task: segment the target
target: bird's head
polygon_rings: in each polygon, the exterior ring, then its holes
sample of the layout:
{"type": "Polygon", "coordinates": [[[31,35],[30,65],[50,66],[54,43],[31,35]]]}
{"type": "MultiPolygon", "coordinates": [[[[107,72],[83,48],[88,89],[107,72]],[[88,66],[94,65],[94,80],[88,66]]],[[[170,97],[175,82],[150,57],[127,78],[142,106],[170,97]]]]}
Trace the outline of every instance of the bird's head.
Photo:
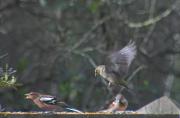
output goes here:
{"type": "Polygon", "coordinates": [[[30,99],[33,100],[37,98],[38,96],[39,98],[39,93],[35,92],[31,92],[26,94],[25,93],[26,99],[30,99]]]}
{"type": "Polygon", "coordinates": [[[118,105],[119,106],[118,110],[121,111],[127,110],[126,109],[128,106],[128,102],[125,97],[121,94],[117,94],[116,98],[115,99],[114,104],[118,105]]]}
{"type": "Polygon", "coordinates": [[[102,75],[103,72],[104,74],[105,69],[105,65],[100,65],[96,67],[95,70],[95,76],[102,75]]]}
{"type": "Polygon", "coordinates": [[[108,108],[111,109],[113,109],[115,111],[125,111],[128,105],[128,102],[122,94],[117,94],[114,101],[110,104],[108,108]]]}
{"type": "Polygon", "coordinates": [[[126,106],[128,105],[128,102],[125,97],[121,94],[117,94],[115,99],[114,104],[118,104],[126,106]]]}

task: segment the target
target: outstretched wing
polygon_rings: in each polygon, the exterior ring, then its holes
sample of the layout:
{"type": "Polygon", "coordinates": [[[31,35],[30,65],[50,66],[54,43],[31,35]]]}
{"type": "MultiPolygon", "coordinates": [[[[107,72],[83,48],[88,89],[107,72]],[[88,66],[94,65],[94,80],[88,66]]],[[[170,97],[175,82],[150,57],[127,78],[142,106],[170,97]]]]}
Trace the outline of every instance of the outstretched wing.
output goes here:
{"type": "Polygon", "coordinates": [[[48,104],[54,105],[58,102],[57,101],[56,97],[52,96],[51,96],[46,95],[42,96],[38,99],[42,102],[48,104]]]}
{"type": "Polygon", "coordinates": [[[129,67],[131,64],[136,55],[136,47],[135,42],[130,41],[125,47],[118,51],[113,53],[112,54],[108,56],[109,62],[107,65],[107,71],[112,72],[115,74],[119,76],[119,75],[126,74],[128,71],[129,67]]]}

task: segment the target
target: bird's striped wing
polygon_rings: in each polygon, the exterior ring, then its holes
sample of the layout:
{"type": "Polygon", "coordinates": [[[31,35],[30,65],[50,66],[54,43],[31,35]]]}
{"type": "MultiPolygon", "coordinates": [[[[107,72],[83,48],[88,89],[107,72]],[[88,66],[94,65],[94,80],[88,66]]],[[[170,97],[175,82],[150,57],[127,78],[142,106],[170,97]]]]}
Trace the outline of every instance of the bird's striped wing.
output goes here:
{"type": "Polygon", "coordinates": [[[120,50],[116,52],[115,52],[108,56],[109,62],[108,60],[107,69],[106,67],[107,71],[112,72],[118,75],[126,74],[129,68],[129,67],[136,55],[136,46],[134,42],[130,41],[127,46],[126,46],[120,50]]]}
{"type": "Polygon", "coordinates": [[[52,96],[41,96],[39,100],[42,102],[47,103],[45,104],[50,104],[54,105],[58,102],[57,101],[56,97],[52,96]]]}

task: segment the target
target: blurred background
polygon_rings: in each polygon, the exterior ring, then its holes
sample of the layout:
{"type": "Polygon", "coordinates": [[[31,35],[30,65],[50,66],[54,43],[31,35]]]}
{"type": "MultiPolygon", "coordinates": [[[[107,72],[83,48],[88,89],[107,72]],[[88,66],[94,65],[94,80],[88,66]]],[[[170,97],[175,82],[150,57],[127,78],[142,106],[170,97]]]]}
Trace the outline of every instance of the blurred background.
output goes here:
{"type": "Polygon", "coordinates": [[[136,73],[129,85],[133,90],[134,94],[124,91],[123,93],[129,102],[128,110],[135,110],[164,95],[168,96],[178,102],[180,102],[180,51],[180,0],[163,0],[163,2],[158,0],[0,0],[0,55],[8,54],[0,60],[0,66],[3,67],[7,64],[11,67],[18,71],[16,73],[17,83],[23,84],[17,90],[12,88],[4,88],[0,89],[0,104],[8,111],[32,111],[39,110],[32,102],[24,99],[24,94],[31,91],[40,92],[57,96],[69,104],[79,109],[86,111],[95,111],[99,109],[110,99],[114,97],[109,92],[99,77],[95,79],[94,72],[95,65],[105,64],[107,54],[120,49],[126,45],[131,40],[135,41],[138,48],[138,53],[136,58],[133,62],[129,71],[130,75],[137,68],[145,64],[148,67],[136,73]]]}

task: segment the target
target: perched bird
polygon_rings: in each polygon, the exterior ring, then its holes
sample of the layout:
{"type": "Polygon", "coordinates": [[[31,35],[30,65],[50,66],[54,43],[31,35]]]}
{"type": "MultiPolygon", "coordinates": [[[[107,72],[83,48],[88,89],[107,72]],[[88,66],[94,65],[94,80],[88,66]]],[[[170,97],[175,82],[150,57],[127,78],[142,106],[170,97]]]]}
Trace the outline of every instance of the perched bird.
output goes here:
{"type": "Polygon", "coordinates": [[[69,107],[70,106],[65,103],[57,100],[58,99],[54,96],[49,95],[45,95],[37,92],[31,92],[26,94],[25,93],[26,99],[30,99],[31,100],[40,108],[44,110],[53,111],[62,111],[73,112],[84,113],[76,109],[69,107]]]}
{"type": "Polygon", "coordinates": [[[127,87],[127,83],[124,79],[128,72],[129,67],[131,64],[136,55],[136,46],[134,42],[130,41],[127,46],[126,46],[120,50],[116,52],[115,52],[108,56],[108,60],[106,65],[100,65],[96,67],[95,72],[95,76],[100,75],[103,79],[107,81],[109,86],[112,84],[115,85],[120,85],[126,88],[129,88],[127,87]]]}
{"type": "Polygon", "coordinates": [[[110,104],[106,110],[99,111],[102,112],[112,112],[115,113],[113,112],[125,111],[128,106],[128,102],[125,97],[121,94],[117,94],[114,101],[110,104]]]}

